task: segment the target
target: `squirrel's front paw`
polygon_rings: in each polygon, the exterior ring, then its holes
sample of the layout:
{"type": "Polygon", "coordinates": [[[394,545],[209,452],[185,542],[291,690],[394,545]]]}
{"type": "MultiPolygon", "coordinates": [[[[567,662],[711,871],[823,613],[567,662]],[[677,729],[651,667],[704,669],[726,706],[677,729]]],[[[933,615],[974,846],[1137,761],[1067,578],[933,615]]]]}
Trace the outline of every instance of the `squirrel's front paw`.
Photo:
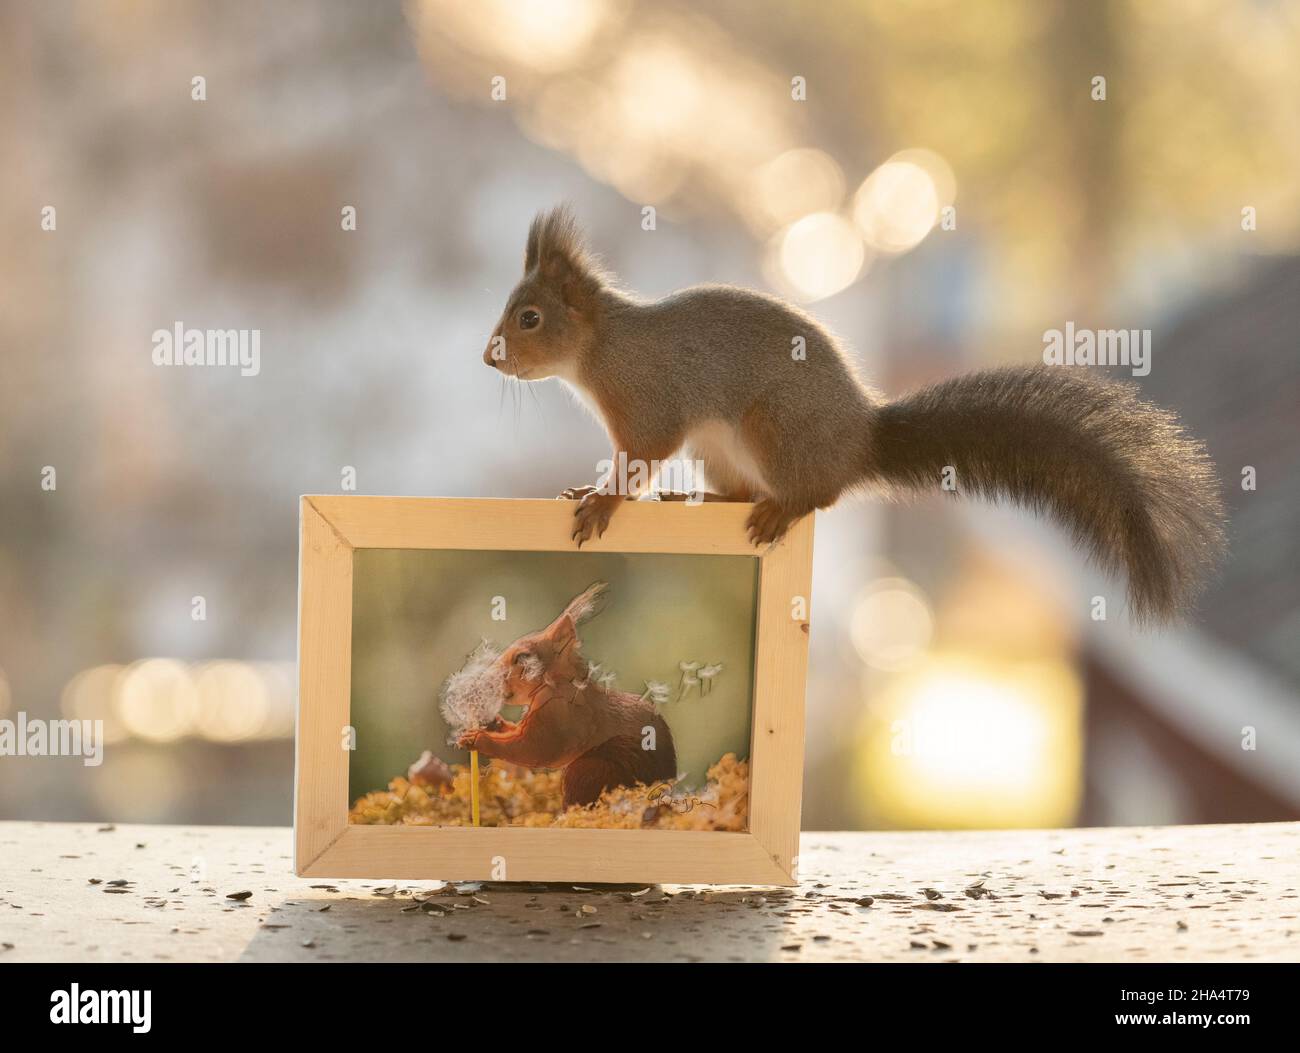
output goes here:
{"type": "Polygon", "coordinates": [[[606,494],[593,491],[580,500],[574,514],[574,529],[571,535],[572,539],[576,540],[579,548],[594,535],[597,539],[603,536],[614,510],[626,498],[616,494],[606,494]]]}
{"type": "Polygon", "coordinates": [[[781,539],[798,516],[783,508],[771,499],[765,499],[756,503],[749,516],[746,525],[750,543],[759,546],[771,544],[781,539]]]}
{"type": "Polygon", "coordinates": [[[560,493],[557,499],[566,500],[581,500],[590,494],[598,492],[598,488],[590,485],[581,485],[567,488],[560,493]]]}
{"type": "Polygon", "coordinates": [[[459,749],[473,750],[477,749],[477,744],[478,738],[481,733],[481,729],[473,729],[461,733],[457,738],[456,744],[459,749]]]}

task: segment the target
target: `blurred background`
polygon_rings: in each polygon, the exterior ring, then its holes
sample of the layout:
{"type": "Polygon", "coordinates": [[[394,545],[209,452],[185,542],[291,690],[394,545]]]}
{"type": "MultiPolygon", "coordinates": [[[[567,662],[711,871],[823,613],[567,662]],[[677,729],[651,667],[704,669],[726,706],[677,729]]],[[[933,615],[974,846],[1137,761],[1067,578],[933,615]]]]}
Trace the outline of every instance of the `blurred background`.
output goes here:
{"type": "Polygon", "coordinates": [[[804,814],[806,829],[1171,823],[1294,818],[1300,813],[1300,452],[1295,421],[1300,399],[1300,3],[1290,0],[1096,2],[480,0],[378,3],[4,2],[0,2],[0,111],[8,150],[0,174],[0,717],[103,719],[110,742],[101,768],[73,759],[0,758],[0,818],[279,824],[291,822],[298,494],[318,492],[539,497],[593,478],[607,441],[557,382],[507,391],[479,357],[520,269],[526,225],[536,210],[568,198],[613,270],[646,296],[709,280],[749,285],[797,299],[842,337],[872,382],[890,392],[981,365],[1040,360],[1044,331],[1066,326],[1152,330],[1152,372],[1138,382],[1209,444],[1231,509],[1232,556],[1192,625],[1140,634],[1126,621],[1122,585],[1095,578],[1056,530],[1025,514],[937,500],[898,507],[860,500],[818,515],[804,814]],[[261,330],[261,372],[154,366],[151,333],[176,326],[261,330]]]}

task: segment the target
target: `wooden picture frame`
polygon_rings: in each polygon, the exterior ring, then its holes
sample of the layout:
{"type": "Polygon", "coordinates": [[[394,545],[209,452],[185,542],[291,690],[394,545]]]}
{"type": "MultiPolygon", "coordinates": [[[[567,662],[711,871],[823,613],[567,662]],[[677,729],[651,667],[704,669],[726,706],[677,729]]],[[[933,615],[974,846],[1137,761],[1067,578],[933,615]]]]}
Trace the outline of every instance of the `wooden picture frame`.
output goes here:
{"type": "Polygon", "coordinates": [[[740,555],[759,559],[750,761],[749,832],[655,830],[349,825],[349,754],[340,737],[350,723],[354,551],[367,548],[573,552],[571,500],[400,498],[351,495],[313,495],[300,498],[299,676],[294,813],[294,870],[300,877],[470,880],[499,878],[494,860],[508,859],[507,879],[513,881],[644,882],[793,885],[797,879],[804,736],[804,700],[810,602],[813,517],[802,518],[781,541],[762,552],[748,542],[744,526],[751,504],[630,501],[616,512],[604,537],[587,542],[582,551],[740,555]]]}

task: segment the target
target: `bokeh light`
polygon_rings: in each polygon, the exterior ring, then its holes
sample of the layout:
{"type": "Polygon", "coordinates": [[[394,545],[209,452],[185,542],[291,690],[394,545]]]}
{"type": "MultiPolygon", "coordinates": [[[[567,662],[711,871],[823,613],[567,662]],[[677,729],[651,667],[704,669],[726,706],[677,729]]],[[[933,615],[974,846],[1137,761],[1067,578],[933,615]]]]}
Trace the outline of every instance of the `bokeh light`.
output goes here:
{"type": "Polygon", "coordinates": [[[104,743],[116,743],[128,737],[128,732],[117,715],[117,695],[126,667],[116,664],[107,664],[89,668],[78,673],[67,683],[61,694],[60,706],[65,717],[78,720],[102,721],[104,743]]]}
{"type": "Polygon", "coordinates": [[[749,191],[742,199],[749,225],[759,234],[765,236],[811,213],[836,211],[843,202],[846,189],[844,174],[838,163],[825,151],[809,148],[799,148],[786,151],[757,168],[751,176],[749,191]]]}
{"type": "Polygon", "coordinates": [[[193,680],[198,702],[194,729],[204,737],[217,742],[235,742],[256,737],[267,721],[270,706],[265,682],[251,666],[241,662],[215,661],[200,665],[194,672],[193,680]]]}
{"type": "Polygon", "coordinates": [[[831,296],[849,286],[861,273],[867,257],[862,239],[851,223],[842,216],[827,211],[809,215],[793,224],[776,236],[771,246],[776,280],[803,301],[810,302],[831,296]]]}
{"type": "Polygon", "coordinates": [[[954,189],[951,172],[938,156],[928,151],[910,150],[893,156],[869,175],[855,194],[853,210],[854,219],[868,245],[882,253],[896,254],[907,251],[921,242],[939,219],[941,208],[946,204],[943,195],[947,193],[949,202],[954,189]]]}
{"type": "Polygon", "coordinates": [[[874,669],[885,671],[900,671],[912,665],[929,645],[933,630],[933,614],[924,594],[911,582],[902,578],[882,578],[873,582],[864,589],[852,607],[849,623],[849,633],[855,650],[863,662],[874,669]]]}
{"type": "Polygon", "coordinates": [[[871,703],[856,764],[856,784],[871,810],[887,825],[918,828],[1037,827],[1068,825],[1073,821],[1082,794],[1082,685],[1069,664],[1060,661],[1010,662],[952,654],[931,655],[913,670],[899,676],[871,703]]]}
{"type": "Polygon", "coordinates": [[[540,72],[551,72],[573,65],[593,43],[599,34],[627,6],[614,0],[479,0],[471,6],[451,0],[423,0],[414,11],[415,17],[424,21],[424,31],[445,33],[462,46],[479,55],[498,55],[540,72]]]}
{"type": "Polygon", "coordinates": [[[135,736],[151,741],[166,742],[180,738],[193,730],[198,710],[198,698],[190,672],[183,663],[169,659],[154,658],[134,663],[123,675],[116,701],[118,715],[125,728],[135,736]]]}
{"type": "Polygon", "coordinates": [[[61,709],[66,718],[103,721],[104,741],[111,743],[134,737],[155,742],[170,742],[190,735],[219,743],[292,738],[296,720],[296,665],[292,662],[248,662],[233,660],[215,660],[192,665],[173,659],[153,658],[125,666],[109,663],[78,672],[62,690],[61,709]]]}

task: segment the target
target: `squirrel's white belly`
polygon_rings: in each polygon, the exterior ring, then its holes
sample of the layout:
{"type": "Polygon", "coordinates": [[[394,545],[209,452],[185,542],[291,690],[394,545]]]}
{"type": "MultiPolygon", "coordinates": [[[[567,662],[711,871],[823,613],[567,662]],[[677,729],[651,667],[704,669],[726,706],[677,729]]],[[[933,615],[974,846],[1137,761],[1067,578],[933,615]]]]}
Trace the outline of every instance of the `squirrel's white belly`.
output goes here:
{"type": "Polygon", "coordinates": [[[767,494],[771,493],[757,460],[745,444],[733,426],[724,421],[708,421],[689,431],[685,444],[690,456],[704,461],[706,481],[711,488],[726,491],[747,489],[767,494]]]}

